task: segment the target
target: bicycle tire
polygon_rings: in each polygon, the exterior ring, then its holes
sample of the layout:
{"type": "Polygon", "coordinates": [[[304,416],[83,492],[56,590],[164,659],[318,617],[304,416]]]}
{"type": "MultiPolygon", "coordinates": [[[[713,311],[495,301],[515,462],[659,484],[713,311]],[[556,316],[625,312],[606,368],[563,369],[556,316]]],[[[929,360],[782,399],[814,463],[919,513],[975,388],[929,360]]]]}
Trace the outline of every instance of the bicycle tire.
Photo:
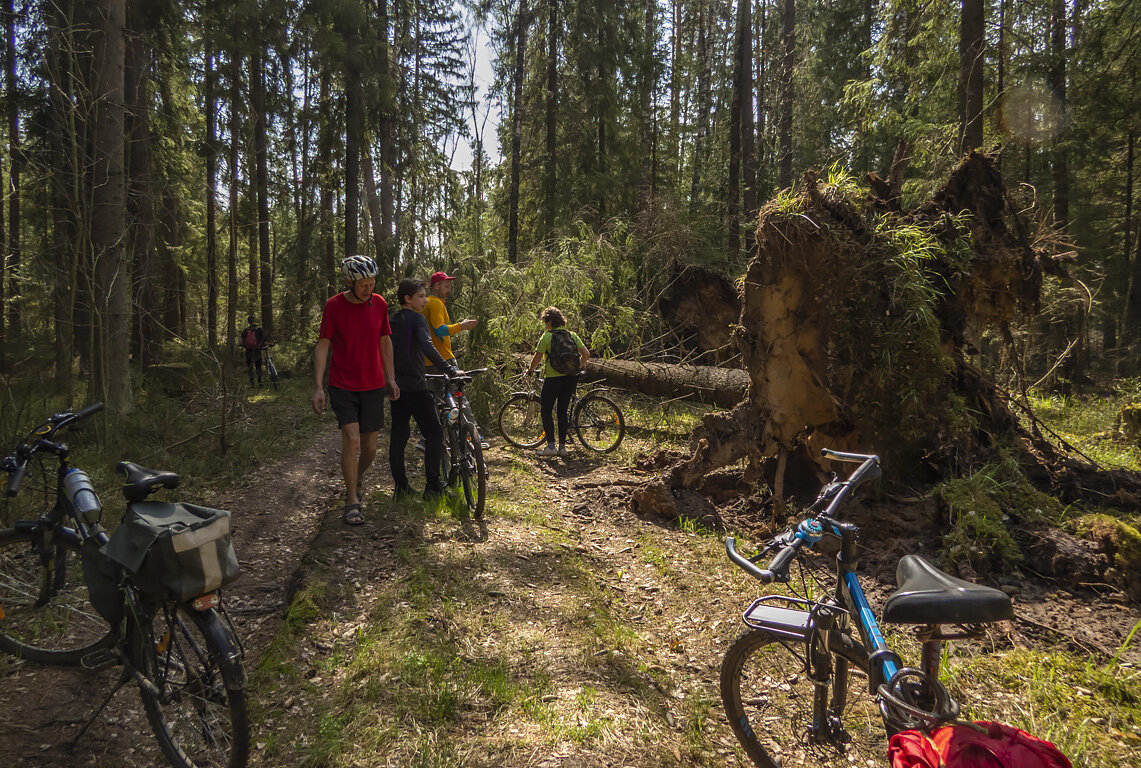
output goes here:
{"type": "Polygon", "coordinates": [[[843,746],[810,743],[809,731],[813,718],[813,683],[805,669],[806,646],[803,642],[782,640],[763,630],[749,630],[739,636],[725,654],[720,671],[720,689],[723,704],[734,734],[748,756],[759,768],[785,768],[818,766],[836,768],[852,765],[853,755],[869,757],[878,762],[886,750],[884,725],[873,700],[860,685],[848,685],[842,723],[848,740],[843,746]]]}
{"type": "Polygon", "coordinates": [[[584,447],[595,452],[608,453],[618,448],[624,437],[626,429],[622,412],[618,405],[611,399],[602,395],[591,393],[581,399],[574,412],[573,421],[577,437],[584,447]]]}
{"type": "Polygon", "coordinates": [[[544,439],[540,410],[540,401],[537,396],[518,393],[508,399],[501,408],[497,418],[499,431],[505,440],[514,447],[525,449],[537,447],[544,439]]]}
{"type": "Polygon", "coordinates": [[[476,519],[482,519],[486,498],[486,488],[487,472],[481,445],[473,425],[465,424],[459,465],[460,477],[467,505],[476,519]]]}
{"type": "Polygon", "coordinates": [[[248,760],[250,737],[244,674],[241,669],[240,655],[228,628],[215,609],[199,612],[182,605],[167,605],[142,626],[137,624],[132,653],[136,666],[157,689],[158,695],[140,684],[140,693],[147,717],[166,759],[177,768],[244,768],[248,760]]]}
{"type": "Polygon", "coordinates": [[[49,565],[43,564],[38,548],[39,534],[28,530],[7,529],[0,532],[0,649],[14,656],[36,662],[63,665],[78,665],[85,655],[112,644],[113,638],[109,625],[91,604],[83,571],[79,541],[69,529],[56,528],[53,532],[54,555],[49,565]],[[39,608],[35,604],[42,596],[46,584],[51,584],[49,601],[39,608]]]}
{"type": "Polygon", "coordinates": [[[271,382],[276,390],[279,385],[279,377],[278,372],[271,358],[267,354],[266,362],[267,372],[271,382]]]}

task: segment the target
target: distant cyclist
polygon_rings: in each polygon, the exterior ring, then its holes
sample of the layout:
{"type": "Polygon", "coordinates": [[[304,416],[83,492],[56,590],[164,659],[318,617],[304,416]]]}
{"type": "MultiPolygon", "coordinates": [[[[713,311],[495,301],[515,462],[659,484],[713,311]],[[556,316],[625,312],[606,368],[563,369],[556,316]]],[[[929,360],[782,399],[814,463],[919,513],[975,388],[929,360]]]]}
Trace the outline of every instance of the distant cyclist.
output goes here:
{"type": "Polygon", "coordinates": [[[326,399],[323,387],[326,363],[329,362],[329,402],[337,417],[342,436],[341,466],[347,499],[343,514],[343,523],[357,526],[364,522],[361,501],[363,477],[375,458],[379,428],[383,425],[384,395],[386,390],[393,401],[400,395],[394,374],[390,324],[385,299],[373,293],[378,266],[372,259],[359,255],[346,258],[340,267],[347,288],[326,301],[314,356],[315,389],[311,399],[312,408],[319,414],[324,411],[326,399]]]}
{"type": "Polygon", "coordinates": [[[256,370],[256,383],[259,387],[262,382],[262,356],[261,351],[264,347],[266,338],[265,330],[258,325],[254,315],[248,315],[248,326],[241,332],[240,341],[245,353],[245,359],[251,387],[255,384],[255,368],[256,370]]]}
{"type": "Polygon", "coordinates": [[[544,322],[546,330],[540,339],[527,373],[533,373],[546,356],[545,376],[540,397],[540,412],[547,445],[537,451],[540,456],[566,456],[569,427],[569,404],[576,387],[578,378],[577,373],[583,369],[590,356],[588,349],[577,334],[565,328],[565,317],[557,307],[547,307],[539,318],[544,322]],[[554,441],[555,432],[552,411],[557,407],[558,420],[558,447],[554,441]]]}

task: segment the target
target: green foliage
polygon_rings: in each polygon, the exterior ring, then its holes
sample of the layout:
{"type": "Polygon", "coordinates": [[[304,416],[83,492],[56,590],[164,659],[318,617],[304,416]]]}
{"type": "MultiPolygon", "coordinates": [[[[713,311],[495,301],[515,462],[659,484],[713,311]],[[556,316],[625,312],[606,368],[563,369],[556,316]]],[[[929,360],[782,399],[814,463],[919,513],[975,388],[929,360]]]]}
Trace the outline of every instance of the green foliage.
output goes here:
{"type": "Polygon", "coordinates": [[[1102,513],[1094,513],[1081,516],[1071,522],[1070,526],[1075,533],[1098,544],[1100,549],[1111,556],[1115,565],[1126,573],[1141,573],[1141,533],[1135,525],[1117,517],[1102,513]]]}
{"type": "Polygon", "coordinates": [[[951,525],[942,542],[944,558],[950,564],[965,562],[978,572],[994,570],[1009,571],[1021,561],[1021,553],[1011,533],[1011,520],[1031,522],[1058,522],[1064,510],[1057,499],[1036,489],[1024,474],[1012,452],[1008,452],[998,461],[978,469],[966,477],[945,481],[935,487],[934,494],[951,525]]]}

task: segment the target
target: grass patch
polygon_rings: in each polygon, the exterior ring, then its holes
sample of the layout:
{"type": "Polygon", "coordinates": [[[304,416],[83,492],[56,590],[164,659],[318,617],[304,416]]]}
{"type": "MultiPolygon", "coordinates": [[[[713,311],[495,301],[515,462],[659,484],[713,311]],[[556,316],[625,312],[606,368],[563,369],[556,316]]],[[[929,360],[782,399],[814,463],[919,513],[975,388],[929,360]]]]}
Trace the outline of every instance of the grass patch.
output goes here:
{"type": "Polygon", "coordinates": [[[1141,400],[1141,379],[1129,379],[1116,382],[1107,394],[1066,396],[1032,391],[1029,398],[1033,411],[1048,427],[1104,467],[1141,471],[1141,446],[1127,438],[1120,428],[1118,417],[1124,407],[1141,400]]]}
{"type": "Polygon", "coordinates": [[[962,699],[961,689],[969,688],[978,702],[972,715],[1007,722],[1054,743],[1074,764],[1094,768],[1115,768],[1126,765],[1137,765],[1141,759],[1141,673],[1135,667],[1115,664],[1102,666],[1078,660],[1067,654],[1025,650],[973,657],[947,665],[947,679],[954,695],[962,699]]]}

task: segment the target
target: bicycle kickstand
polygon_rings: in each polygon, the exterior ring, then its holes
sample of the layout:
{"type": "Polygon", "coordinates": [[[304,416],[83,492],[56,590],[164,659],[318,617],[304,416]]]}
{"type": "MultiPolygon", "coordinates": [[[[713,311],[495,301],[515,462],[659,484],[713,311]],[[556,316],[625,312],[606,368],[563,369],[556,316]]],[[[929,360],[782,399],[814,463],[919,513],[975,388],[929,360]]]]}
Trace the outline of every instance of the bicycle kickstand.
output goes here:
{"type": "Polygon", "coordinates": [[[120,678],[102,702],[85,722],[75,737],[69,744],[69,749],[73,750],[84,735],[89,727],[101,713],[117,692],[125,685],[133,679],[131,673],[125,668],[120,678]]]}

